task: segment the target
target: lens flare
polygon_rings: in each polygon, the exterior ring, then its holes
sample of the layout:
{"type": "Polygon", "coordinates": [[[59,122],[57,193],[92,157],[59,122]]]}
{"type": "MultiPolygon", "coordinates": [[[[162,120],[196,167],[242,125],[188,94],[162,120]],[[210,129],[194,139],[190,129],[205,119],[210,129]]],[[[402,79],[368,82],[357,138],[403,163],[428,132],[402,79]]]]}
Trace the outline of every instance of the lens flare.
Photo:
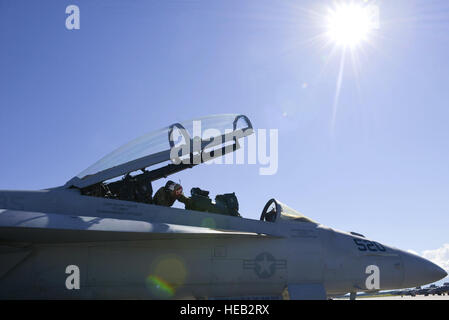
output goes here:
{"type": "Polygon", "coordinates": [[[162,299],[168,299],[172,298],[180,287],[184,284],[187,274],[186,267],[182,260],[176,256],[168,255],[159,258],[153,265],[150,275],[145,279],[146,285],[154,297],[162,299]]]}
{"type": "Polygon", "coordinates": [[[154,295],[160,298],[170,298],[174,296],[175,290],[171,285],[162,279],[156,276],[152,275],[151,275],[147,277],[146,282],[147,287],[154,293],[154,295]]]}
{"type": "Polygon", "coordinates": [[[212,229],[216,228],[216,223],[214,219],[210,217],[203,219],[201,223],[201,226],[206,228],[210,228],[212,229]]]}

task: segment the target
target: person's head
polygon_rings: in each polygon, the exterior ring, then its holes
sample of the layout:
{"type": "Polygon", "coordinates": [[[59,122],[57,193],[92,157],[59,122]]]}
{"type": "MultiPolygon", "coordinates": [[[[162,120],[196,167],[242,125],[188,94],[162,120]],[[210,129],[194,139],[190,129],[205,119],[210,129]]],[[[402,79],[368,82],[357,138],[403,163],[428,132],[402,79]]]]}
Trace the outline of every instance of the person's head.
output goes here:
{"type": "Polygon", "coordinates": [[[170,192],[170,195],[175,198],[177,198],[183,193],[183,189],[181,185],[174,182],[170,180],[170,181],[167,182],[165,186],[165,189],[170,192]]]}

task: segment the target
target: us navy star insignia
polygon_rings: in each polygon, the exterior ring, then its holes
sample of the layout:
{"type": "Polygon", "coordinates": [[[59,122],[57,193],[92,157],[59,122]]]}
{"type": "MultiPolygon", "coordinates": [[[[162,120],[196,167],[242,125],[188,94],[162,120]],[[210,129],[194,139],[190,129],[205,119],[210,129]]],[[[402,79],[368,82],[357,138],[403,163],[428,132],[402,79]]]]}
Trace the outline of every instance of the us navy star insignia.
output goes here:
{"type": "Polygon", "coordinates": [[[260,279],[261,278],[264,279],[269,278],[275,274],[276,270],[281,269],[286,269],[286,260],[278,260],[274,258],[274,256],[267,252],[262,252],[256,256],[254,260],[243,260],[243,269],[252,269],[260,279]]]}

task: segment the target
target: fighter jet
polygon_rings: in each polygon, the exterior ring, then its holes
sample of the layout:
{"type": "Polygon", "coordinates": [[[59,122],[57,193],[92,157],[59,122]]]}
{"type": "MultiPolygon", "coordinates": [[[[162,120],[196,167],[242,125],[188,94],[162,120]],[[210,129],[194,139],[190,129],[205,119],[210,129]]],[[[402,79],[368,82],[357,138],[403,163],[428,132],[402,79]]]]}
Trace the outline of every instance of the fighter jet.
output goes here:
{"type": "Polygon", "coordinates": [[[427,292],[425,292],[425,295],[444,295],[444,294],[449,292],[449,283],[444,283],[443,285],[439,286],[435,285],[431,285],[427,288],[427,292]]]}
{"type": "Polygon", "coordinates": [[[0,298],[5,299],[179,299],[183,298],[212,299],[239,297],[272,297],[281,296],[292,299],[327,299],[349,293],[353,299],[357,292],[407,288],[434,282],[446,276],[446,272],[432,262],[413,254],[367,238],[358,233],[339,231],[312,220],[275,198],[269,199],[263,207],[259,220],[246,218],[244,212],[234,216],[212,201],[206,207],[196,206],[196,210],[167,207],[153,204],[152,182],[234,152],[240,148],[242,139],[254,133],[250,120],[244,115],[227,114],[213,116],[174,124],[166,128],[145,135],[114,151],[60,187],[34,191],[0,191],[0,298]],[[194,133],[199,122],[202,127],[202,134],[194,133]]]}

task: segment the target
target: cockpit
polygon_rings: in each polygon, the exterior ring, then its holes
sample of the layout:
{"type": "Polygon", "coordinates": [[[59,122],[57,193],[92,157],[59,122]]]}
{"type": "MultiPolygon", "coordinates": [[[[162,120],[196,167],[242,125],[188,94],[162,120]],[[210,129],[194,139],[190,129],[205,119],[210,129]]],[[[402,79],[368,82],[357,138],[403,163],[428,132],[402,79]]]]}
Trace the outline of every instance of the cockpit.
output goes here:
{"type": "MultiPolygon", "coordinates": [[[[236,151],[240,148],[239,140],[254,133],[250,120],[245,115],[231,114],[224,114],[205,117],[173,124],[160,130],[149,133],[126,144],[107,155],[66,183],[65,187],[79,189],[82,195],[152,204],[157,204],[154,199],[152,184],[156,180],[161,179],[211,160],[236,151]]],[[[208,196],[208,192],[197,188],[193,188],[186,209],[219,213],[229,214],[238,216],[238,201],[234,193],[217,195],[214,203],[208,196]]]]}
{"type": "MultiPolygon", "coordinates": [[[[192,120],[176,123],[157,131],[149,133],[126,144],[107,155],[66,183],[65,188],[76,188],[80,190],[82,195],[159,205],[161,202],[156,197],[159,191],[153,194],[153,182],[219,157],[234,152],[240,148],[239,140],[254,133],[251,122],[245,115],[231,114],[210,116],[192,120]]],[[[192,188],[188,199],[185,203],[185,209],[236,216],[240,216],[238,210],[239,206],[237,197],[234,192],[215,196],[215,201],[209,198],[209,192],[198,188],[192,188]]],[[[314,222],[305,216],[272,198],[264,208],[260,220],[270,222],[289,220],[305,222],[314,222]]]]}

